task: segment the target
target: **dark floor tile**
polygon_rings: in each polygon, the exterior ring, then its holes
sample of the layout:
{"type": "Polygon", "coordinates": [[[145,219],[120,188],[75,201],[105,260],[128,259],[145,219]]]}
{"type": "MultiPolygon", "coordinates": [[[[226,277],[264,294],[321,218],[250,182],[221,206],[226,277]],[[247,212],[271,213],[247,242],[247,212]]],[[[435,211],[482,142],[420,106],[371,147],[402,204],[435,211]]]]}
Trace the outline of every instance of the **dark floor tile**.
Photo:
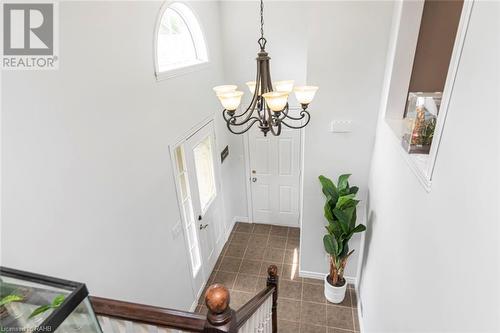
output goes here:
{"type": "Polygon", "coordinates": [[[285,237],[289,236],[288,235],[288,227],[282,226],[278,226],[272,225],[271,227],[270,234],[273,235],[285,237]]]}
{"type": "Polygon", "coordinates": [[[288,236],[290,238],[300,238],[300,228],[296,227],[289,227],[288,236]]]}
{"type": "Polygon", "coordinates": [[[285,280],[282,279],[279,283],[279,297],[286,298],[301,300],[302,287],[302,283],[293,281],[285,280]]]}
{"type": "Polygon", "coordinates": [[[237,310],[243,305],[249,301],[254,295],[256,293],[244,292],[242,291],[230,290],[230,306],[233,310],[237,310]]]}
{"type": "Polygon", "coordinates": [[[258,280],[258,275],[238,274],[235,281],[233,289],[235,290],[249,292],[254,292],[256,291],[256,287],[258,280]]]}
{"type": "Polygon", "coordinates": [[[274,236],[270,236],[267,245],[269,247],[283,249],[287,248],[286,247],[287,241],[287,237],[276,236],[272,235],[274,236]]]}
{"type": "Polygon", "coordinates": [[[267,286],[267,277],[263,276],[259,276],[257,281],[256,290],[258,292],[266,288],[267,286]]]}
{"type": "Polygon", "coordinates": [[[218,271],[214,279],[213,284],[215,284],[215,283],[224,285],[226,288],[231,289],[233,288],[237,273],[231,272],[218,271]]]}
{"type": "Polygon", "coordinates": [[[327,327],[325,326],[319,326],[311,324],[306,324],[302,323],[300,326],[300,333],[326,333],[327,327]]]}
{"type": "Polygon", "coordinates": [[[301,325],[297,322],[295,322],[284,320],[278,320],[278,333],[298,333],[299,331],[299,325],[301,325]]]}
{"type": "Polygon", "coordinates": [[[317,284],[324,285],[324,280],[322,279],[305,278],[304,278],[303,277],[303,281],[306,283],[313,284],[317,284]]]}
{"type": "Polygon", "coordinates": [[[253,224],[250,223],[236,222],[235,226],[233,230],[236,232],[240,232],[251,233],[253,228],[253,224]]]}
{"type": "Polygon", "coordinates": [[[252,260],[244,259],[241,264],[240,266],[239,273],[249,274],[258,275],[260,274],[261,264],[262,266],[262,261],[256,260],[252,260]]]}
{"type": "Polygon", "coordinates": [[[300,242],[298,238],[289,238],[291,237],[287,238],[286,249],[289,250],[296,250],[298,251],[300,247],[300,242]]]}
{"type": "Polygon", "coordinates": [[[301,315],[300,313],[301,322],[307,324],[314,323],[320,326],[326,326],[326,304],[322,304],[302,301],[301,306],[301,315]]]}
{"type": "Polygon", "coordinates": [[[224,255],[225,257],[228,256],[232,257],[243,258],[245,252],[246,246],[245,244],[230,244],[227,249],[224,255]]]}
{"type": "MultiPolygon", "coordinates": [[[[214,270],[218,270],[220,267],[220,265],[222,261],[224,252],[221,252],[221,253],[216,262],[214,266],[214,270]]],[[[213,275],[213,272],[212,273],[213,275]]]]}
{"type": "Polygon", "coordinates": [[[353,308],[352,311],[353,313],[354,329],[357,332],[361,331],[360,330],[359,320],[357,308],[353,308]]]}
{"type": "Polygon", "coordinates": [[[280,276],[281,279],[287,280],[291,280],[295,281],[302,282],[302,278],[299,277],[299,268],[297,264],[293,265],[290,265],[286,264],[288,265],[283,265],[283,271],[281,275],[280,276]]]}
{"type": "Polygon", "coordinates": [[[304,301],[322,303],[326,303],[326,299],[324,295],[324,285],[313,284],[303,283],[302,300],[304,301]]]}
{"type": "Polygon", "coordinates": [[[217,270],[214,269],[210,275],[207,281],[206,285],[208,286],[214,283],[213,281],[214,281],[217,271],[217,270]]]}
{"type": "Polygon", "coordinates": [[[242,259],[238,258],[230,257],[224,257],[220,265],[219,269],[220,271],[233,272],[238,272],[242,259]]]}
{"type": "Polygon", "coordinates": [[[353,313],[351,308],[341,306],[329,305],[327,307],[327,326],[345,329],[350,330],[354,330],[354,324],[353,313]]]}
{"type": "Polygon", "coordinates": [[[341,329],[332,327],[327,327],[327,333],[354,333],[354,331],[341,329]]]}
{"type": "MultiPolygon", "coordinates": [[[[280,280],[280,296],[278,300],[278,332],[295,333],[319,332],[326,333],[352,333],[359,330],[354,286],[349,284],[345,299],[342,304],[336,305],[326,302],[323,291],[324,279],[299,278],[300,229],[276,226],[242,223],[237,223],[217,262],[214,271],[209,279],[207,286],[214,283],[221,283],[230,289],[231,301],[230,307],[236,310],[246,303],[258,292],[267,287],[267,269],[269,265],[274,264],[278,267],[278,273],[280,280]]],[[[196,312],[206,313],[207,309],[204,305],[204,293],[200,297],[196,312]]]]}
{"type": "Polygon", "coordinates": [[[271,225],[263,224],[254,224],[253,230],[252,233],[256,234],[260,234],[269,235],[271,229],[271,225]]]}
{"type": "Polygon", "coordinates": [[[264,260],[271,262],[283,263],[285,252],[285,250],[276,248],[267,247],[264,254],[264,260]]]}
{"type": "Polygon", "coordinates": [[[301,321],[299,320],[300,316],[300,306],[301,302],[297,300],[285,299],[279,299],[278,297],[278,318],[281,320],[286,320],[296,322],[301,321]]]}
{"type": "Polygon", "coordinates": [[[268,276],[268,272],[267,271],[269,267],[269,266],[274,265],[277,267],[278,271],[278,276],[282,276],[283,266],[281,263],[275,262],[263,261],[260,272],[261,277],[262,276],[268,276]]]}
{"type": "Polygon", "coordinates": [[[254,260],[262,260],[264,257],[265,249],[264,247],[254,246],[251,243],[247,248],[244,257],[245,259],[254,260]]]}
{"type": "Polygon", "coordinates": [[[297,250],[285,250],[285,253],[284,264],[299,264],[299,251],[297,250]]]}
{"type": "Polygon", "coordinates": [[[351,289],[347,290],[350,292],[351,300],[351,306],[354,308],[358,307],[357,306],[357,298],[356,291],[353,289],[351,289]]]}
{"type": "Polygon", "coordinates": [[[249,246],[258,247],[266,247],[268,242],[269,237],[268,235],[256,234],[252,234],[249,240],[249,246]]]}
{"type": "Polygon", "coordinates": [[[251,234],[238,232],[236,232],[231,236],[230,240],[230,244],[240,244],[247,245],[249,241],[251,234]]]}

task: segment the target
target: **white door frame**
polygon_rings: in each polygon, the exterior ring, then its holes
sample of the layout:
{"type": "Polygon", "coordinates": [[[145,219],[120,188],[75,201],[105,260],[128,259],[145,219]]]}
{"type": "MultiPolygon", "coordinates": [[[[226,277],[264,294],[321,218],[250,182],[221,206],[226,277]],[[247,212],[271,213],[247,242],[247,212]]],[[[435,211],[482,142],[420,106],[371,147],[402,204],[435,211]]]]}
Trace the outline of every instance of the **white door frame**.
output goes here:
{"type": "MultiPolygon", "coordinates": [[[[253,212],[253,208],[252,193],[250,176],[251,172],[250,159],[249,138],[249,134],[247,131],[243,136],[244,149],[245,163],[245,174],[246,194],[247,200],[248,222],[252,223],[254,219],[253,212]]],[[[303,176],[304,162],[305,132],[304,128],[297,130],[301,132],[300,133],[299,162],[299,201],[298,205],[299,209],[299,227],[302,227],[302,220],[303,198],[303,176]]],[[[299,111],[302,109],[298,107],[289,107],[290,111],[299,111]]],[[[272,133],[268,133],[268,135],[272,135],[272,133]]]]}
{"type": "MultiPolygon", "coordinates": [[[[205,119],[194,126],[184,134],[178,137],[168,146],[171,162],[176,193],[178,210],[182,227],[186,252],[190,250],[188,247],[188,240],[184,224],[182,220],[182,200],[180,192],[180,185],[175,172],[177,165],[176,167],[175,149],[204,127],[211,124],[213,126],[214,134],[214,147],[218,153],[216,126],[214,116],[210,116],[205,119]]],[[[217,190],[217,194],[221,211],[222,222],[226,220],[225,213],[225,205],[222,193],[222,182],[221,163],[220,159],[215,158],[214,162],[217,190]]],[[[192,281],[192,289],[195,297],[193,305],[191,310],[194,311],[193,306],[196,305],[197,301],[207,282],[213,267],[208,268],[210,271],[206,275],[203,259],[201,255],[202,265],[201,269],[203,270],[204,282],[200,290],[195,290],[194,281],[192,281]]],[[[214,251],[216,256],[218,257],[226,240],[225,236],[229,236],[226,230],[225,222],[222,226],[224,231],[216,240],[214,251]]],[[[190,262],[188,265],[190,273],[193,274],[192,264],[190,262]]],[[[199,243],[200,250],[201,252],[201,246],[199,243]]]]}
{"type": "MultiPolygon", "coordinates": [[[[175,163],[175,148],[181,144],[197,132],[202,128],[213,122],[214,134],[214,141],[215,149],[218,149],[217,133],[216,132],[217,128],[214,116],[213,115],[206,118],[202,121],[198,123],[190,129],[184,134],[176,138],[169,146],[171,159],[171,163],[175,163]]],[[[216,185],[221,195],[220,200],[222,213],[224,214],[223,218],[226,219],[225,213],[225,204],[224,199],[222,193],[222,164],[220,158],[215,158],[214,164],[215,166],[216,181],[216,185]]],[[[226,235],[222,234],[217,241],[217,246],[224,235],[225,236],[229,236],[229,234],[226,235]]],[[[222,250],[222,246],[216,250],[219,252],[222,250]]],[[[182,208],[179,205],[179,213],[182,208]]],[[[227,237],[223,240],[226,241],[227,237]]],[[[177,182],[175,186],[178,186],[177,182]]]]}

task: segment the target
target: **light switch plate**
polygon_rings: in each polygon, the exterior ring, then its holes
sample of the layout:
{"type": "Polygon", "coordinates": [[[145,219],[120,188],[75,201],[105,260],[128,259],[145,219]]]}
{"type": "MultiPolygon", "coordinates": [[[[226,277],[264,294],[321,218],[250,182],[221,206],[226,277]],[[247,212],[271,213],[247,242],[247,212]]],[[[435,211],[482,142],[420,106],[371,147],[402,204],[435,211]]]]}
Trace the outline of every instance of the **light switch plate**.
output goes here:
{"type": "Polygon", "coordinates": [[[331,122],[331,126],[330,131],[334,133],[345,133],[352,132],[352,121],[350,120],[335,120],[331,122]]]}

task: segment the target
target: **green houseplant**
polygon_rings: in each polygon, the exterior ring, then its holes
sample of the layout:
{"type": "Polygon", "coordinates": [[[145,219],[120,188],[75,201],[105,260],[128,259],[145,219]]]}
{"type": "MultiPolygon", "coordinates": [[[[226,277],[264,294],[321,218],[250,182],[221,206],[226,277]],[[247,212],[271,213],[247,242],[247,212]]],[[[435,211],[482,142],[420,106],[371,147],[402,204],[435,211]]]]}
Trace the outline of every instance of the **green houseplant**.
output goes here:
{"type": "Polygon", "coordinates": [[[324,207],[324,215],[328,222],[326,228],[327,232],[323,238],[324,247],[330,258],[330,266],[329,273],[325,278],[325,296],[330,302],[337,303],[342,302],[345,296],[346,282],[343,276],[348,259],[355,250],[349,250],[349,242],[352,236],[356,233],[365,231],[366,227],[362,224],[356,225],[356,208],[359,202],[356,198],[358,187],[349,185],[348,179],[351,174],[344,174],[339,177],[336,185],[328,178],[322,175],[319,178],[326,201],[324,207]]]}

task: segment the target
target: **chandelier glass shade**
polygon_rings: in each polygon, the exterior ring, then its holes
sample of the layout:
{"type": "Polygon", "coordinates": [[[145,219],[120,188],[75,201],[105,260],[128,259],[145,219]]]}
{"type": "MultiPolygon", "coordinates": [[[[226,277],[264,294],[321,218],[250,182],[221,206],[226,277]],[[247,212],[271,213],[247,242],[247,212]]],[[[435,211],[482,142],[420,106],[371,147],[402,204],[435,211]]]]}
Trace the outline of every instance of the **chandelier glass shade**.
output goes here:
{"type": "Polygon", "coordinates": [[[270,58],[265,49],[267,41],[264,37],[263,30],[263,0],[260,1],[261,35],[258,41],[260,48],[257,57],[257,72],[255,81],[245,82],[252,95],[252,99],[249,106],[243,112],[237,113],[244,93],[237,90],[237,85],[223,85],[212,88],[224,108],[223,116],[229,131],[235,134],[243,134],[256,124],[265,135],[269,132],[276,136],[280,135],[283,125],[296,130],[304,127],[310,122],[310,115],[307,110],[314,97],[318,87],[314,86],[300,86],[294,87],[294,80],[289,80],[272,82],[270,72],[270,58]],[[297,117],[289,114],[288,96],[294,91],[296,99],[301,105],[301,109],[297,117]]]}

